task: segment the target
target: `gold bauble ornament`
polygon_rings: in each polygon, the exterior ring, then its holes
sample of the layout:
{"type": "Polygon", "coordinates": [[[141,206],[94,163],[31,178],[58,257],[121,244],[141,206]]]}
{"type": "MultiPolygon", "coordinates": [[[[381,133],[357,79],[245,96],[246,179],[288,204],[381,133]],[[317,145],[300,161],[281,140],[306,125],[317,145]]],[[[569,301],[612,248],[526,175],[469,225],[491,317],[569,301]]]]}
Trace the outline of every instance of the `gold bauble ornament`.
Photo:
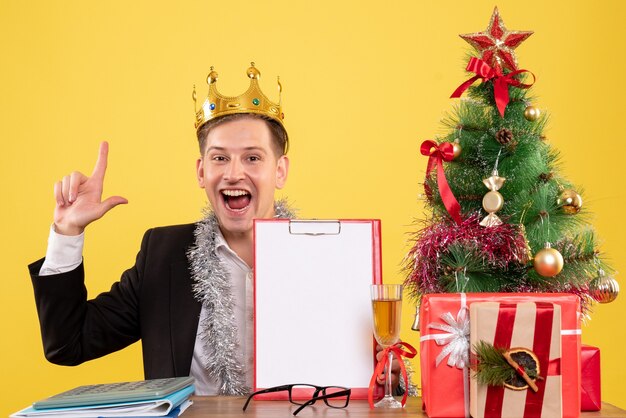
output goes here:
{"type": "Polygon", "coordinates": [[[541,113],[539,109],[533,106],[527,106],[524,111],[524,117],[529,121],[535,121],[540,117],[540,113],[541,113]]]}
{"type": "Polygon", "coordinates": [[[614,301],[617,297],[619,293],[619,283],[613,278],[605,275],[604,271],[600,269],[598,276],[591,281],[589,290],[592,298],[600,303],[609,303],[614,301]]]}
{"type": "Polygon", "coordinates": [[[458,139],[454,139],[456,140],[452,143],[453,147],[453,157],[455,161],[460,155],[462,151],[462,148],[460,144],[458,139]]]}
{"type": "Polygon", "coordinates": [[[549,242],[543,249],[536,253],[533,261],[535,270],[543,277],[553,277],[560,273],[563,267],[564,261],[562,256],[558,250],[551,248],[549,242]]]}
{"type": "Polygon", "coordinates": [[[561,207],[565,213],[571,214],[575,214],[579,212],[581,208],[583,203],[582,198],[577,192],[571,189],[562,191],[557,200],[557,205],[561,207]]]}

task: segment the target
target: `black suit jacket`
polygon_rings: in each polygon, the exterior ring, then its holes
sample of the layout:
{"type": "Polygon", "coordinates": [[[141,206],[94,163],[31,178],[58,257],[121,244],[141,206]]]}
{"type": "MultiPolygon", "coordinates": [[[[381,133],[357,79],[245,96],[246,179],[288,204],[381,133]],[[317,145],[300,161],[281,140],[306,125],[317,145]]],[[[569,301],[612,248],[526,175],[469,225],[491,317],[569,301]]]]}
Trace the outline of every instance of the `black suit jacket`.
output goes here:
{"type": "Polygon", "coordinates": [[[123,273],[119,282],[114,283],[110,290],[88,301],[84,281],[84,268],[82,264],[74,270],[63,274],[41,277],[37,276],[44,259],[31,264],[29,268],[32,280],[46,358],[53,363],[64,365],[76,365],[121,349],[141,339],[142,344],[145,379],[189,375],[201,306],[192,294],[192,279],[186,252],[194,243],[194,224],[156,228],[146,231],[134,266],[123,273]]]}

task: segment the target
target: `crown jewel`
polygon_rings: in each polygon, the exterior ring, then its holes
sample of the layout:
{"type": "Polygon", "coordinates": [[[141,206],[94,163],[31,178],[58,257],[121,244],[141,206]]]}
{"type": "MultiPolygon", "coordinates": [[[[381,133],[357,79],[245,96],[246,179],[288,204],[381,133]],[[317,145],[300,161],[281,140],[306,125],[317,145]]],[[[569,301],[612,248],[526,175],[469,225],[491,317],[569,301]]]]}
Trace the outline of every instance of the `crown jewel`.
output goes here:
{"type": "Polygon", "coordinates": [[[208,95],[200,109],[197,109],[197,100],[195,86],[192,97],[196,106],[196,111],[195,128],[197,130],[208,121],[225,115],[243,113],[253,113],[267,116],[277,121],[282,125],[284,117],[281,106],[281,96],[282,88],[279,77],[277,81],[279,93],[279,100],[276,104],[266,97],[261,90],[259,84],[260,73],[253,61],[247,71],[247,75],[250,79],[250,87],[242,94],[235,97],[224,96],[218,92],[216,86],[218,78],[217,73],[212,66],[206,80],[209,87],[208,95]]]}

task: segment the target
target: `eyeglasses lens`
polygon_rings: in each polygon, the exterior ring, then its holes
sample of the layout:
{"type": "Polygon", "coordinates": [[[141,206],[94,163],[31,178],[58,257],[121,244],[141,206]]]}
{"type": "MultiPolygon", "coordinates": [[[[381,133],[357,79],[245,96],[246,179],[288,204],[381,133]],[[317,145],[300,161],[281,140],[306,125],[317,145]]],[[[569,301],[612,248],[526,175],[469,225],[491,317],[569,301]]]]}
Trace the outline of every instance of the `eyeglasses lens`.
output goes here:
{"type": "Polygon", "coordinates": [[[302,405],[308,401],[315,396],[319,396],[320,394],[316,394],[316,387],[311,385],[302,384],[298,385],[294,385],[291,390],[290,394],[290,402],[297,405],[302,405]]]}
{"type": "MultiPolygon", "coordinates": [[[[344,394],[339,396],[326,398],[324,400],[327,405],[334,408],[344,408],[347,406],[349,398],[348,395],[344,394]]],[[[324,395],[332,395],[336,393],[342,392],[346,393],[346,388],[340,387],[328,387],[324,389],[324,395]]]]}

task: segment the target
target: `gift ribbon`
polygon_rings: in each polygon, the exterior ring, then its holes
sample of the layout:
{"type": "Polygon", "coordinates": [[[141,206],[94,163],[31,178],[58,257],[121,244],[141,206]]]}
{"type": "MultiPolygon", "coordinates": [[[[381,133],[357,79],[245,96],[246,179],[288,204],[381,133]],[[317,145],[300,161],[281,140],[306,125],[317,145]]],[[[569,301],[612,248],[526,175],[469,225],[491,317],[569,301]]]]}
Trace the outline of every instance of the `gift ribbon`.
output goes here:
{"type": "Polygon", "coordinates": [[[462,220],[460,214],[461,208],[452,191],[447,181],[443,167],[443,161],[452,161],[454,157],[453,146],[451,143],[445,142],[439,145],[435,141],[427,140],[421,144],[420,150],[422,155],[429,157],[426,174],[428,177],[433,169],[437,166],[437,181],[439,192],[445,207],[448,212],[457,224],[461,224],[462,220]]]}
{"type": "MultiPolygon", "coordinates": [[[[517,305],[513,303],[501,303],[499,309],[496,330],[493,343],[494,347],[510,348],[517,305]]],[[[501,416],[504,394],[504,387],[488,386],[485,404],[485,418],[498,418],[501,416]]]]}
{"type": "MultiPolygon", "coordinates": [[[[543,374],[547,379],[548,367],[550,360],[550,352],[552,327],[554,316],[554,308],[553,304],[544,302],[536,302],[537,309],[535,325],[535,331],[533,345],[533,351],[536,355],[543,370],[543,374]]],[[[536,383],[539,389],[538,393],[532,393],[527,390],[526,403],[524,413],[524,418],[540,418],[545,394],[546,378],[537,381],[536,383]]]]}
{"type": "Polygon", "coordinates": [[[558,358],[556,359],[550,360],[547,371],[546,376],[557,376],[561,375],[561,360],[562,359],[558,358]]]}
{"type": "Polygon", "coordinates": [[[445,357],[448,356],[447,365],[461,369],[469,366],[469,318],[467,306],[463,306],[459,311],[456,318],[449,312],[444,313],[439,317],[447,324],[432,323],[428,324],[428,328],[440,330],[446,332],[441,334],[432,334],[425,336],[425,340],[433,338],[438,346],[445,346],[436,358],[436,366],[439,366],[445,357]]]}
{"type": "Polygon", "coordinates": [[[401,403],[404,407],[407,398],[409,385],[408,377],[405,364],[401,357],[414,358],[418,351],[410,344],[403,342],[399,342],[391,346],[384,348],[382,352],[382,358],[377,364],[371,379],[368,391],[368,399],[370,408],[374,408],[373,398],[373,394],[376,383],[376,378],[384,371],[386,366],[389,365],[389,369],[391,369],[390,357],[389,354],[393,352],[398,360],[405,385],[405,389],[401,403]]]}
{"type": "Polygon", "coordinates": [[[509,102],[509,85],[520,88],[527,89],[531,87],[535,80],[534,74],[527,70],[515,70],[505,75],[499,67],[494,68],[490,67],[488,63],[478,58],[472,57],[468,63],[466,70],[477,74],[463,83],[452,93],[451,98],[459,98],[477,79],[482,79],[482,82],[493,80],[495,102],[501,116],[504,117],[505,109],[509,102]],[[525,84],[514,78],[515,76],[525,72],[531,74],[533,78],[533,82],[529,84],[525,84]]]}
{"type": "Polygon", "coordinates": [[[421,336],[420,342],[434,340],[438,346],[445,345],[444,349],[440,352],[436,359],[436,366],[438,366],[448,354],[447,366],[461,368],[463,372],[464,413],[466,418],[470,416],[469,385],[469,333],[470,328],[469,315],[469,310],[467,304],[467,298],[465,293],[460,293],[460,298],[461,306],[455,319],[450,312],[444,313],[439,317],[447,324],[441,324],[433,322],[429,323],[427,328],[440,330],[446,333],[432,334],[421,336]]]}
{"type": "Polygon", "coordinates": [[[571,329],[567,330],[562,330],[561,333],[562,336],[578,335],[582,335],[582,330],[580,329],[571,329]]]}

